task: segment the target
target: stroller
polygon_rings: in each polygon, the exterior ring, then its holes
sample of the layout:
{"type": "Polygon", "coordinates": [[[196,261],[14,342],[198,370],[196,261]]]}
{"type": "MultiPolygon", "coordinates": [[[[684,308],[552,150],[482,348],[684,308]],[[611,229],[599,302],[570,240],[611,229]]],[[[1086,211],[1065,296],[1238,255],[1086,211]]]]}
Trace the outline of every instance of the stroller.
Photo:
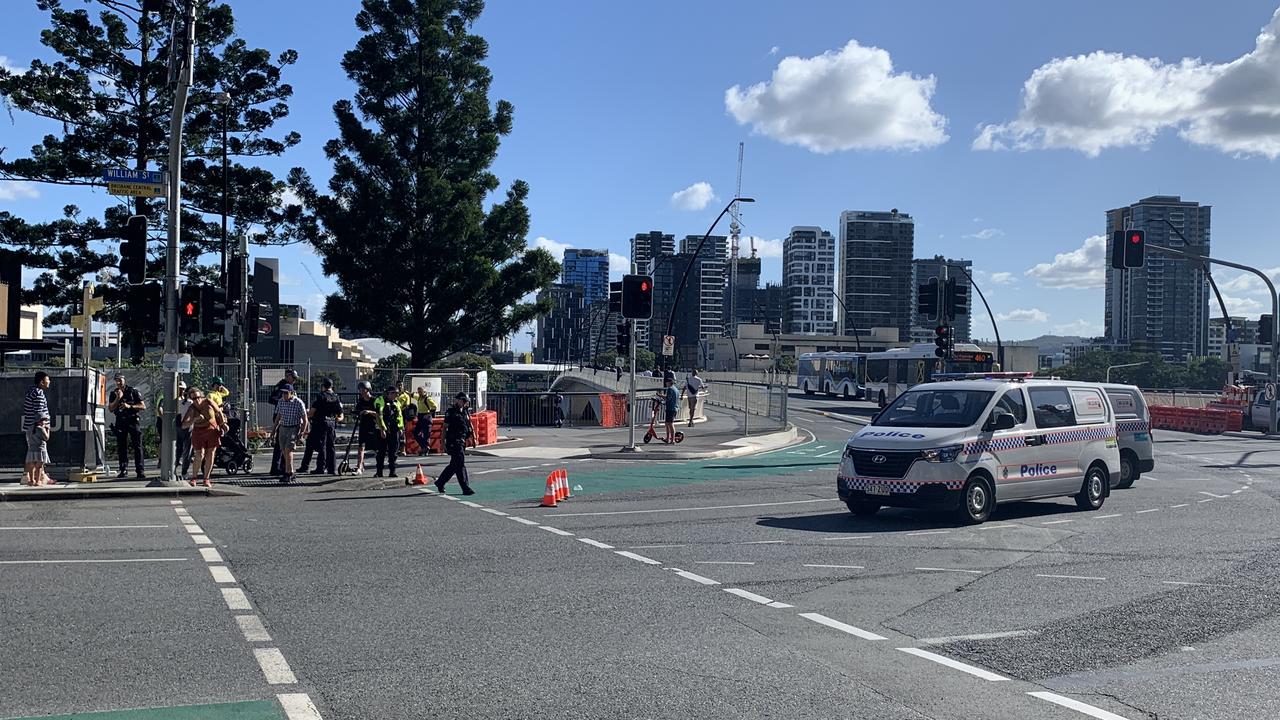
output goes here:
{"type": "MultiPolygon", "coordinates": [[[[651,402],[652,414],[649,426],[643,438],[643,442],[646,444],[650,443],[655,437],[665,444],[669,444],[665,437],[659,437],[655,429],[655,426],[663,401],[662,395],[655,395],[651,402]]],[[[674,442],[678,443],[682,442],[685,436],[683,431],[676,430],[674,434],[674,442]]]]}
{"type": "Polygon", "coordinates": [[[215,454],[214,466],[223,468],[230,476],[241,472],[248,474],[252,471],[252,456],[248,449],[240,439],[241,420],[235,407],[230,403],[224,403],[224,412],[228,421],[228,429],[221,439],[221,443],[215,454]]]}

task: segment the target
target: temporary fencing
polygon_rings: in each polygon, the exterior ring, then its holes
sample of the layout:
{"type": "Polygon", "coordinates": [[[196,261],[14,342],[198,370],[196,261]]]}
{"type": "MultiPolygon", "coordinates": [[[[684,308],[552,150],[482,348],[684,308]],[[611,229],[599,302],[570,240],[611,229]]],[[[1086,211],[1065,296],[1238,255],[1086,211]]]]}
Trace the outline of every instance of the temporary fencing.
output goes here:
{"type": "Polygon", "coordinates": [[[1154,405],[1149,407],[1152,428],[1204,434],[1220,434],[1230,431],[1241,431],[1243,422],[1243,414],[1241,410],[1229,409],[1197,408],[1154,405]]]}

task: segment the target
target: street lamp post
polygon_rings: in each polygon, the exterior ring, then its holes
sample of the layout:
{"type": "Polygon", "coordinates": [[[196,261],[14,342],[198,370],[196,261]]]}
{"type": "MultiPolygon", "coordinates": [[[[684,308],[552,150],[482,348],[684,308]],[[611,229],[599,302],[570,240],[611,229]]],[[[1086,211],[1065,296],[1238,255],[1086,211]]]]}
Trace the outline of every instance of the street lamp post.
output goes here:
{"type": "Polygon", "coordinates": [[[221,118],[222,189],[221,208],[221,243],[220,256],[221,284],[224,289],[229,289],[228,262],[228,238],[227,233],[229,188],[228,167],[228,120],[232,98],[230,94],[224,91],[217,93],[212,100],[222,107],[221,118]]]}
{"type": "Polygon", "coordinates": [[[1111,370],[1130,367],[1134,367],[1148,364],[1148,361],[1139,362],[1115,365],[1108,366],[1105,376],[1105,381],[1110,384],[1111,378],[1111,370]]]}
{"type": "MultiPolygon", "coordinates": [[[[834,288],[827,288],[840,305],[842,318],[847,316],[847,309],[839,295],[834,288]]],[[[855,339],[855,346],[857,351],[861,352],[860,338],[857,331],[856,326],[853,330],[853,336],[855,339]]]]}
{"type": "MultiPolygon", "coordinates": [[[[689,273],[695,263],[692,261],[687,264],[672,300],[668,315],[666,330],[666,335],[672,335],[674,318],[680,297],[686,284],[689,273]]],[[[700,255],[701,251],[719,221],[739,202],[754,202],[754,198],[735,197],[724,208],[701,239],[694,252],[694,262],[700,255]]],[[[668,366],[665,358],[663,362],[664,369],[668,366]]]]}
{"type": "Polygon", "coordinates": [[[946,263],[947,267],[959,269],[966,277],[971,285],[977,293],[988,313],[996,337],[997,351],[997,358],[1003,371],[1005,363],[1002,343],[995,317],[981,290],[967,270],[961,265],[950,263],[946,263]]]}

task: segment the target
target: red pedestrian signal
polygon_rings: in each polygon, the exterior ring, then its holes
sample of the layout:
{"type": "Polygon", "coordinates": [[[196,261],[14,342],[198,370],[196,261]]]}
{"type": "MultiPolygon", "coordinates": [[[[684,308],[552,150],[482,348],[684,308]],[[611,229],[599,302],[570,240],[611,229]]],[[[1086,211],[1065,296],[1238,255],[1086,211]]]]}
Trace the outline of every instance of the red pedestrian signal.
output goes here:
{"type": "Polygon", "coordinates": [[[653,292],[653,282],[651,277],[646,275],[624,275],[622,282],[621,313],[624,318],[635,319],[648,319],[652,318],[653,292]]]}
{"type": "Polygon", "coordinates": [[[1112,235],[1112,267],[1116,269],[1142,268],[1145,263],[1145,230],[1130,229],[1126,230],[1114,231],[1112,235]]]}
{"type": "Polygon", "coordinates": [[[182,287],[178,307],[179,333],[185,335],[198,335],[201,331],[201,319],[200,286],[188,284],[182,287]]]}

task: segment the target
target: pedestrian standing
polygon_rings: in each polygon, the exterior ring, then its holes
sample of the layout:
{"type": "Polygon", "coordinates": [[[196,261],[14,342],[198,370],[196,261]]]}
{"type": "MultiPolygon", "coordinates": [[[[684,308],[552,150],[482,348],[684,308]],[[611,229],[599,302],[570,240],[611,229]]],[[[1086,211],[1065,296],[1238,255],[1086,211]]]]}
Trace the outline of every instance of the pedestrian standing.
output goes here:
{"type": "Polygon", "coordinates": [[[22,407],[22,429],[26,440],[27,448],[24,464],[23,484],[33,486],[46,484],[45,466],[50,462],[47,446],[51,430],[51,417],[45,391],[50,387],[51,381],[49,375],[43,371],[36,371],[33,385],[25,394],[22,407]]]}
{"type": "Polygon", "coordinates": [[[425,386],[420,386],[417,391],[416,403],[417,413],[414,429],[413,436],[419,447],[420,455],[430,454],[430,438],[434,416],[438,409],[437,405],[425,386]]]}
{"type": "MultiPolygon", "coordinates": [[[[176,452],[174,462],[174,470],[182,469],[178,475],[179,481],[185,481],[189,472],[192,452],[191,437],[191,429],[183,426],[182,420],[186,415],[186,411],[191,407],[190,390],[184,380],[178,383],[178,403],[177,412],[172,421],[177,431],[176,436],[176,452]]],[[[164,414],[162,403],[158,403],[158,409],[159,417],[163,420],[164,414]]]]}
{"type": "Polygon", "coordinates": [[[354,411],[357,425],[358,447],[357,464],[355,475],[363,475],[366,449],[375,449],[382,443],[377,426],[377,412],[370,381],[359,381],[358,386],[358,396],[354,411]]]}
{"type": "Polygon", "coordinates": [[[297,397],[293,386],[287,384],[282,389],[283,393],[276,406],[274,431],[281,454],[280,481],[284,483],[291,482],[295,478],[293,454],[299,439],[307,434],[309,427],[305,403],[297,397]]]}
{"type": "Polygon", "coordinates": [[[468,473],[465,464],[465,447],[474,434],[470,419],[466,412],[469,396],[460,391],[454,398],[452,405],[445,412],[443,423],[443,430],[445,450],[451,460],[434,483],[437,491],[443,494],[448,480],[456,476],[465,496],[475,494],[469,483],[468,473]]]}
{"type": "Polygon", "coordinates": [[[374,477],[383,477],[384,458],[389,464],[388,477],[396,477],[396,465],[402,440],[404,421],[402,410],[398,401],[399,391],[395,386],[387,386],[383,396],[374,399],[374,408],[380,443],[376,458],[376,471],[374,477]]]}
{"type": "MultiPolygon", "coordinates": [[[[285,376],[277,382],[268,400],[271,405],[276,406],[283,397],[285,387],[298,387],[298,377],[293,368],[285,369],[285,376]]],[[[275,476],[281,475],[281,448],[279,444],[274,443],[270,471],[270,475],[275,476]]]]}
{"type": "Polygon", "coordinates": [[[210,389],[207,394],[208,399],[225,412],[227,411],[225,407],[226,397],[230,394],[230,390],[225,386],[224,379],[220,376],[214,376],[210,383],[210,389]]]}
{"type": "MultiPolygon", "coordinates": [[[[211,487],[211,475],[217,450],[221,443],[222,433],[226,426],[226,418],[220,406],[205,396],[203,392],[197,388],[190,388],[187,393],[191,403],[182,418],[182,426],[191,432],[191,446],[197,473],[202,474],[204,487],[211,487]]],[[[197,485],[196,477],[191,477],[188,482],[192,487],[197,485]]]]}
{"type": "Polygon", "coordinates": [[[666,440],[668,444],[675,442],[675,433],[674,426],[675,418],[679,411],[680,397],[679,392],[675,387],[674,373],[668,370],[664,374],[662,394],[665,400],[665,416],[666,440]]]}
{"type": "Polygon", "coordinates": [[[563,407],[563,395],[557,392],[553,398],[553,419],[554,427],[558,428],[562,428],[565,415],[563,407]]]}
{"type": "Polygon", "coordinates": [[[146,407],[144,400],[137,389],[127,384],[125,376],[118,372],[115,376],[116,387],[113,391],[108,406],[114,417],[114,431],[119,458],[119,470],[116,476],[119,480],[127,475],[128,456],[131,445],[137,479],[145,479],[142,460],[140,416],[146,407]]]}
{"type": "Polygon", "coordinates": [[[698,370],[694,369],[686,379],[686,383],[682,392],[682,396],[687,395],[689,411],[688,424],[689,428],[693,426],[699,399],[699,394],[705,385],[699,374],[698,370]]]}
{"type": "Polygon", "coordinates": [[[336,424],[342,421],[343,417],[341,401],[333,390],[333,380],[325,376],[321,382],[321,390],[314,399],[310,411],[312,422],[299,472],[306,473],[313,450],[317,456],[315,468],[311,474],[336,474],[336,424]]]}

